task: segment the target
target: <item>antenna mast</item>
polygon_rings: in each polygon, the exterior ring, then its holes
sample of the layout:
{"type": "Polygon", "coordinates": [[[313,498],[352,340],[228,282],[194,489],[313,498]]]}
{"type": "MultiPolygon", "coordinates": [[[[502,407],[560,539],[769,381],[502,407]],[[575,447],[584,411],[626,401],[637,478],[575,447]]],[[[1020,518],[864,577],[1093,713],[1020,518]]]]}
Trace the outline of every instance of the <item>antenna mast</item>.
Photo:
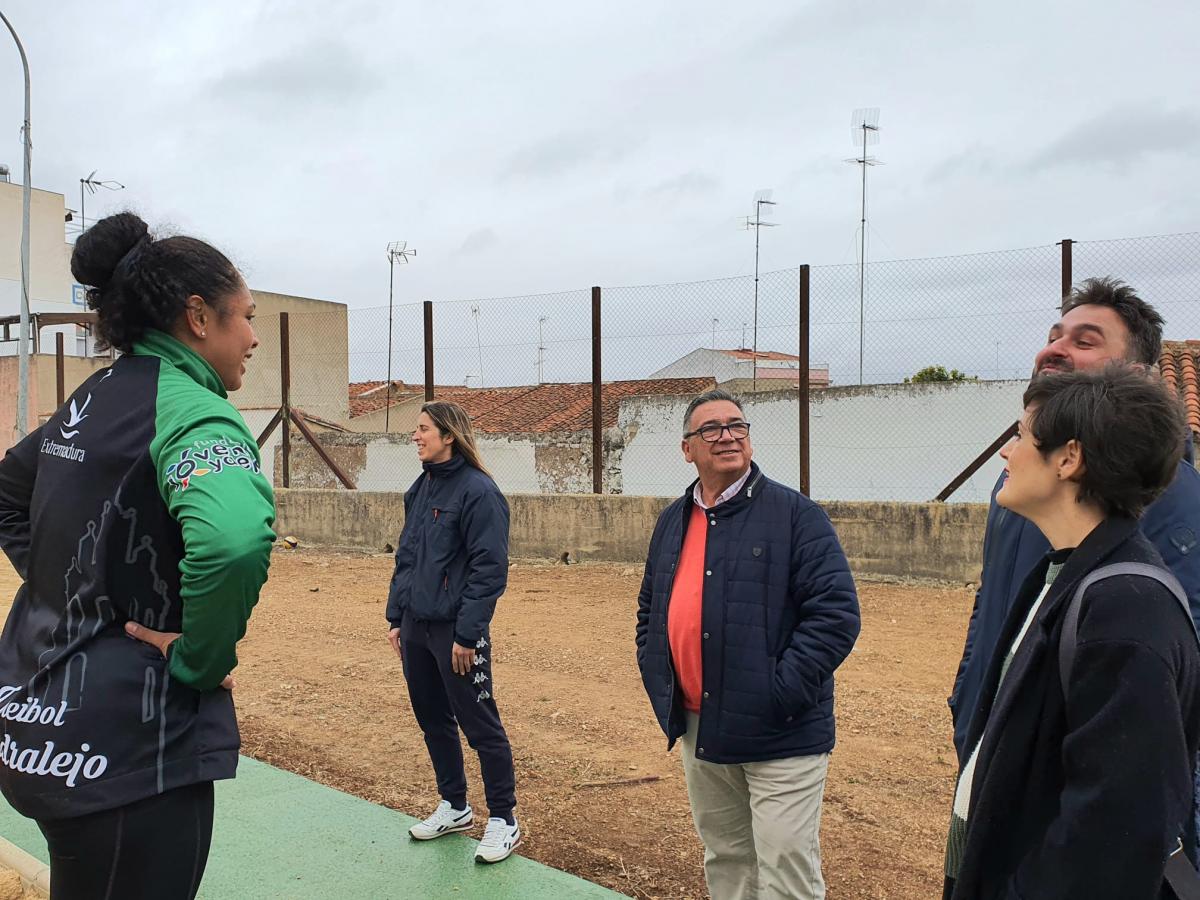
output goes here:
{"type": "Polygon", "coordinates": [[[864,384],[865,310],[865,279],[867,259],[867,224],[866,201],[867,167],[883,164],[879,160],[867,154],[867,146],[879,144],[879,108],[862,108],[853,110],[851,132],[852,142],[861,148],[860,156],[846,161],[861,166],[862,173],[860,232],[860,311],[859,384],[864,384]]]}
{"type": "Polygon", "coordinates": [[[776,227],[778,223],[769,222],[762,220],[762,211],[764,206],[772,207],[776,205],[772,199],[773,191],[769,189],[763,189],[756,192],[754,199],[754,215],[746,218],[745,230],[755,230],[755,260],[753,326],[752,339],[753,343],[752,352],[752,391],[756,390],[757,370],[757,360],[758,296],[759,288],[759,235],[761,227],[776,227]]]}

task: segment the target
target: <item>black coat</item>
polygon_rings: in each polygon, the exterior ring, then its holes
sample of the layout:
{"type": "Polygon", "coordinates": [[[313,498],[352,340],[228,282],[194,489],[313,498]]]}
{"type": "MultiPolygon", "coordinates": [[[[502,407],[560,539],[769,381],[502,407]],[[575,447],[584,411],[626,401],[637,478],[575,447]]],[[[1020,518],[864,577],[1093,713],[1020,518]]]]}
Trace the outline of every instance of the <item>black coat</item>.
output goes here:
{"type": "Polygon", "coordinates": [[[1108,519],[1092,532],[1071,555],[1044,600],[996,696],[1001,662],[1045,581],[1046,559],[1027,578],[1009,615],[983,685],[980,705],[968,731],[967,747],[974,747],[987,725],[973,780],[966,844],[957,882],[947,885],[946,895],[957,899],[1039,898],[1136,900],[1161,896],[1165,861],[1192,810],[1193,766],[1200,740],[1200,653],[1187,613],[1165,587],[1147,578],[1130,575],[1102,579],[1086,591],[1079,620],[1076,656],[1065,698],[1060,682],[1058,650],[1064,612],[1080,580],[1093,569],[1115,562],[1143,562],[1163,566],[1159,555],[1130,519],[1108,519]]]}
{"type": "MultiPolygon", "coordinates": [[[[767,479],[754,464],[745,485],[735,497],[709,510],[702,609],[704,689],[696,752],[703,760],[716,763],[741,763],[828,752],[834,745],[833,673],[854,646],[860,627],[859,607],[850,568],[830,521],[819,506],[799,492],[767,479]]],[[[667,635],[668,607],[684,535],[691,514],[693,486],[661,514],[652,537],[640,593],[636,634],[637,660],[651,704],[670,745],[687,730],[667,635]]]]}

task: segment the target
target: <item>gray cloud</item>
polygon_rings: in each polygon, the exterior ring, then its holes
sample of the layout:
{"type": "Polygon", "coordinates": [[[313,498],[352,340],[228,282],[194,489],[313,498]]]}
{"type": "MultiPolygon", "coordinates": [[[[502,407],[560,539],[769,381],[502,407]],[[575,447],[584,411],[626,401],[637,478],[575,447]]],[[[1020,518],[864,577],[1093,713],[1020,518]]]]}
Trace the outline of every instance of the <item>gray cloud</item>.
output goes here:
{"type": "Polygon", "coordinates": [[[485,227],[472,231],[464,240],[458,251],[460,255],[468,256],[480,254],[499,244],[499,239],[496,233],[490,228],[485,227]]]}
{"type": "Polygon", "coordinates": [[[708,194],[716,190],[720,183],[718,179],[707,173],[696,171],[689,171],[657,183],[648,188],[645,192],[647,196],[657,198],[680,198],[693,195],[708,194]]]}
{"type": "Polygon", "coordinates": [[[219,102],[242,102],[248,100],[291,103],[308,103],[316,101],[331,103],[348,100],[360,103],[377,89],[378,83],[362,56],[340,41],[315,39],[277,55],[262,58],[250,66],[225,73],[212,82],[209,88],[210,95],[219,102]]]}
{"type": "Polygon", "coordinates": [[[631,142],[618,143],[595,133],[583,132],[561,132],[521,148],[510,157],[502,172],[505,177],[516,178],[542,178],[560,176],[587,165],[612,163],[626,156],[634,146],[631,142]]]}
{"type": "Polygon", "coordinates": [[[997,173],[1000,168],[991,152],[983,147],[972,147],[939,160],[930,167],[925,179],[927,184],[934,184],[944,181],[956,179],[987,178],[997,173]]]}
{"type": "Polygon", "coordinates": [[[1200,149],[1200,113],[1193,109],[1153,109],[1142,106],[1125,105],[1112,108],[1079,123],[1028,160],[1021,168],[1028,172],[1040,172],[1065,167],[1092,165],[1123,171],[1153,155],[1194,151],[1200,149]]]}

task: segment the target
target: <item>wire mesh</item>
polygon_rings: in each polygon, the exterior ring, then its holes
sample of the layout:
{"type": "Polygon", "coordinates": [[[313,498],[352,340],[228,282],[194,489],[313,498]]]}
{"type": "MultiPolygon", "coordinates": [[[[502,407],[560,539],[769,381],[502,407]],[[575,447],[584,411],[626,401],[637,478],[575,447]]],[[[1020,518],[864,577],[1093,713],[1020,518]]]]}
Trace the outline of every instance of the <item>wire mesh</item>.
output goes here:
{"type": "MultiPolygon", "coordinates": [[[[809,344],[811,492],[817,499],[919,501],[932,499],[1016,418],[1035,354],[1060,313],[1063,252],[1058,244],[1016,250],[870,263],[862,273],[857,265],[813,266],[810,271],[809,344]]],[[[800,283],[798,267],[748,276],[694,282],[605,288],[602,292],[602,479],[604,492],[669,496],[679,493],[695,475],[680,451],[683,413],[692,396],[718,384],[743,397],[756,459],[777,481],[800,486],[800,283]]],[[[592,488],[592,319],[590,288],[549,294],[433,303],[434,398],[459,402],[472,418],[486,464],[507,492],[590,492],[592,488]]],[[[292,403],[316,420],[333,455],[354,471],[359,489],[402,490],[420,473],[408,436],[424,401],[425,354],[421,303],[332,312],[290,314],[292,403]]],[[[1168,340],[1185,340],[1200,332],[1200,233],[1073,244],[1073,280],[1107,274],[1125,279],[1164,314],[1168,340]]],[[[261,419],[280,405],[278,316],[259,319],[260,345],[241,405],[261,419]]],[[[951,496],[952,501],[986,501],[1002,463],[993,458],[951,496]]],[[[296,477],[316,486],[336,486],[326,468],[305,461],[292,467],[296,477]]],[[[310,452],[294,440],[294,455],[310,452]]]]}

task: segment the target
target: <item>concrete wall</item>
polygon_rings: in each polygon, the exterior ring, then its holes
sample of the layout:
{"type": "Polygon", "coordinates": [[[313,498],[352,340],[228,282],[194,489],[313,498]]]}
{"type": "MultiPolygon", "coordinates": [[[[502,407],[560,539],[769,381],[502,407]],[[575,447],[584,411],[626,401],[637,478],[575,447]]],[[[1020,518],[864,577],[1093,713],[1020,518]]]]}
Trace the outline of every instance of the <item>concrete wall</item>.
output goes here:
{"type": "Polygon", "coordinates": [[[347,427],[356,432],[376,434],[383,433],[406,435],[413,431],[421,408],[425,401],[423,393],[393,403],[390,409],[382,408],[366,414],[355,417],[347,422],[347,427]]]}
{"type": "MultiPolygon", "coordinates": [[[[826,506],[855,572],[862,575],[932,578],[965,583],[978,580],[986,506],[961,504],[834,503],[826,506]]],[[[509,494],[512,556],[557,559],[566,551],[573,558],[623,562],[636,565],[643,563],[653,527],[669,498],[583,495],[571,496],[509,494]]],[[[401,493],[277,489],[277,533],[294,535],[304,544],[378,551],[395,542],[403,526],[403,502],[401,493]]]]}
{"type": "MultiPolygon", "coordinates": [[[[39,354],[30,356],[29,411],[26,430],[31,430],[55,412],[57,399],[56,384],[56,361],[53,355],[39,354]]],[[[16,411],[19,380],[19,360],[15,357],[1,357],[0,362],[0,453],[16,442],[16,411]]],[[[64,356],[65,396],[69,397],[76,388],[94,372],[110,364],[111,360],[104,358],[95,359],[64,356]]]]}
{"type": "MultiPolygon", "coordinates": [[[[477,443],[484,462],[502,490],[508,493],[591,493],[591,433],[534,435],[477,435],[477,443]]],[[[371,434],[327,432],[318,436],[323,446],[362,491],[404,491],[421,474],[421,464],[407,434],[371,434]]],[[[338,485],[336,478],[311,447],[302,439],[293,442],[290,469],[291,483],[294,488],[332,489],[338,485]]],[[[621,446],[615,429],[606,444],[606,490],[615,493],[621,492],[621,446]]],[[[275,445],[273,468],[276,485],[281,485],[281,448],[275,445]]]]}
{"type": "MultiPolygon", "coordinates": [[[[818,500],[929,501],[1020,415],[1025,380],[941,384],[852,386],[827,388],[812,394],[810,410],[812,495],[818,500]]],[[[694,470],[684,462],[679,448],[682,416],[691,397],[636,397],[621,403],[618,425],[624,434],[622,477],[624,494],[674,495],[694,477],[694,470]]],[[[798,401],[794,389],[744,397],[746,417],[752,424],[751,438],[757,461],[772,478],[799,487],[798,401]]],[[[996,455],[950,499],[956,502],[986,502],[1003,465],[996,455]]]]}
{"type": "Polygon", "coordinates": [[[252,290],[257,306],[256,330],[261,342],[248,366],[243,388],[230,398],[240,408],[278,407],[281,401],[279,325],[279,312],[286,311],[289,315],[292,404],[311,414],[340,424],[348,419],[348,390],[349,380],[347,307],[343,304],[252,290]]]}
{"type": "MultiPolygon", "coordinates": [[[[32,430],[56,411],[56,360],[53,355],[39,354],[30,357],[30,397],[27,429],[32,430]]],[[[16,401],[19,378],[17,358],[0,358],[0,454],[16,442],[16,401]]],[[[65,396],[69,397],[93,373],[111,364],[109,357],[95,358],[64,356],[64,374],[65,396]]],[[[257,437],[276,410],[270,409],[239,409],[253,437],[257,437]]],[[[268,478],[272,478],[275,450],[282,437],[278,427],[262,453],[264,470],[268,478]]],[[[236,400],[239,395],[235,394],[230,397],[236,400]]]]}
{"type": "MultiPolygon", "coordinates": [[[[32,312],[76,312],[80,307],[72,305],[72,286],[74,282],[69,270],[69,258],[72,247],[65,240],[65,201],[63,195],[35,189],[31,193],[30,261],[30,306],[32,312]]],[[[20,257],[22,219],[22,186],[18,183],[0,182],[0,315],[15,315],[19,313],[21,292],[20,257]]],[[[52,330],[48,329],[42,335],[53,346],[52,330]]]]}

